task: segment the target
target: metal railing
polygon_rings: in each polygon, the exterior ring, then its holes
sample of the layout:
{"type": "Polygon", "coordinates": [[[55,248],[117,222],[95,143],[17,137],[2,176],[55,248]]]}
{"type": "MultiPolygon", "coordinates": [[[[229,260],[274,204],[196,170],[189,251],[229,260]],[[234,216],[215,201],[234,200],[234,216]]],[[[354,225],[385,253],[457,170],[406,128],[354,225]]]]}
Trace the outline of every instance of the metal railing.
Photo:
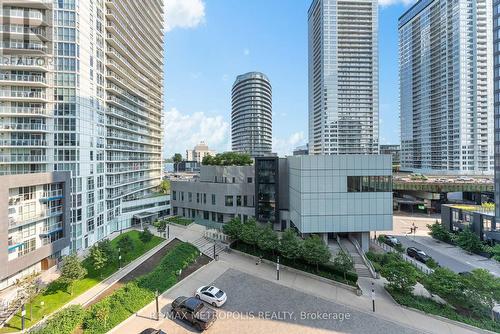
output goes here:
{"type": "Polygon", "coordinates": [[[421,271],[427,274],[431,274],[435,271],[424,264],[412,258],[405,254],[398,251],[392,247],[384,243],[382,243],[375,239],[375,240],[371,239],[371,243],[372,242],[383,249],[384,251],[389,252],[400,253],[402,256],[403,260],[407,262],[412,264],[415,267],[421,271]]]}
{"type": "Polygon", "coordinates": [[[362,250],[357,240],[349,237],[349,239],[355,247],[358,253],[361,257],[364,263],[367,267],[371,274],[373,278],[376,278],[377,276],[376,272],[371,262],[366,256],[364,252],[362,250]]]}

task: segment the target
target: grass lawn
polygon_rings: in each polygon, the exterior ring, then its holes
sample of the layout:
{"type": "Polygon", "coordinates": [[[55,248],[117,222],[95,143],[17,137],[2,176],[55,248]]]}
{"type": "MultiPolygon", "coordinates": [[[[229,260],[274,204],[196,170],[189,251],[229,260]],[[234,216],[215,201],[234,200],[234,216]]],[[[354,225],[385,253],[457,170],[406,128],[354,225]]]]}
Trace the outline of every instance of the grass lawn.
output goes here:
{"type": "MultiPolygon", "coordinates": [[[[83,261],[84,267],[88,270],[88,274],[84,279],[77,281],[73,284],[73,294],[71,295],[66,291],[65,286],[56,280],[49,285],[44,293],[35,297],[32,303],[32,317],[30,313],[30,304],[27,304],[26,309],[25,327],[27,328],[36,323],[45,316],[55,311],[76,297],[89,289],[118,270],[118,258],[114,262],[108,263],[105,267],[98,271],[93,268],[88,260],[83,261]],[[40,302],[44,303],[43,307],[40,302]]],[[[112,246],[116,248],[117,243],[123,236],[128,235],[131,239],[134,246],[129,254],[122,254],[122,267],[129,263],[161,243],[163,239],[155,236],[147,243],[143,243],[139,238],[140,232],[136,231],[129,231],[117,237],[111,241],[112,246]]],[[[21,315],[19,311],[3,328],[0,328],[0,333],[7,333],[21,330],[21,315]]]]}
{"type": "Polygon", "coordinates": [[[176,216],[175,216],[167,219],[167,222],[175,223],[176,224],[186,226],[190,225],[192,222],[193,224],[193,220],[180,217],[176,216]]]}

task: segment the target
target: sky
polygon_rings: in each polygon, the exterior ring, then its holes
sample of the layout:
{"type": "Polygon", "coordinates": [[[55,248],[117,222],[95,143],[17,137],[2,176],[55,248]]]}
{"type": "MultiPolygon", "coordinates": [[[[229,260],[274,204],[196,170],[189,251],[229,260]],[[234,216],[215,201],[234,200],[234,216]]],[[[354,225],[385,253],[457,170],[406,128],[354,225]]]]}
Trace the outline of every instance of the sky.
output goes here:
{"type": "MultiPolygon", "coordinates": [[[[308,89],[307,28],[307,11],[312,0],[166,0],[165,57],[165,156],[169,157],[177,152],[185,156],[186,149],[192,149],[199,141],[204,141],[213,149],[219,152],[230,150],[231,87],[237,75],[252,71],[261,71],[269,77],[273,90],[273,151],[282,156],[292,153],[294,148],[307,142],[308,133],[308,89]]],[[[397,19],[415,0],[379,0],[380,144],[399,143],[398,44],[397,19]]]]}

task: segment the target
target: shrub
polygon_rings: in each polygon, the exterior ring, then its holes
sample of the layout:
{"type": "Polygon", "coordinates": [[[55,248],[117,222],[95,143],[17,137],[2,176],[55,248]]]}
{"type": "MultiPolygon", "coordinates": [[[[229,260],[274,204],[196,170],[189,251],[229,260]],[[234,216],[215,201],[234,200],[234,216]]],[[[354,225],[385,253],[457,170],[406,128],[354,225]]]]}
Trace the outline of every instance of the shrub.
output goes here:
{"type": "Polygon", "coordinates": [[[456,244],[463,249],[469,252],[474,253],[478,253],[482,251],[483,249],[483,245],[479,237],[473,232],[469,230],[464,230],[459,233],[455,240],[456,244]]]}
{"type": "Polygon", "coordinates": [[[273,253],[278,249],[279,244],[279,240],[277,234],[272,228],[270,224],[266,226],[261,228],[260,234],[257,241],[257,244],[259,248],[265,251],[269,251],[273,253]]]}
{"type": "Polygon", "coordinates": [[[426,266],[432,269],[435,269],[439,267],[439,264],[432,258],[430,258],[426,263],[425,262],[426,266]]]}
{"type": "Polygon", "coordinates": [[[445,299],[449,301],[455,305],[461,304],[465,304],[467,299],[465,294],[466,288],[464,280],[461,276],[446,268],[437,268],[433,273],[429,275],[424,282],[425,287],[430,293],[436,294],[445,299]]]}
{"type": "Polygon", "coordinates": [[[85,313],[84,309],[79,305],[73,305],[63,309],[55,314],[48,320],[43,328],[35,330],[30,333],[39,334],[69,333],[72,333],[78,325],[82,323],[85,313]]]}
{"type": "Polygon", "coordinates": [[[139,239],[144,243],[147,243],[151,241],[153,237],[153,234],[148,230],[150,229],[146,228],[140,233],[139,239]]]}
{"type": "Polygon", "coordinates": [[[438,240],[440,240],[444,242],[451,243],[452,241],[452,234],[448,231],[437,221],[432,225],[428,224],[427,226],[430,230],[429,234],[434,238],[438,240]]]}

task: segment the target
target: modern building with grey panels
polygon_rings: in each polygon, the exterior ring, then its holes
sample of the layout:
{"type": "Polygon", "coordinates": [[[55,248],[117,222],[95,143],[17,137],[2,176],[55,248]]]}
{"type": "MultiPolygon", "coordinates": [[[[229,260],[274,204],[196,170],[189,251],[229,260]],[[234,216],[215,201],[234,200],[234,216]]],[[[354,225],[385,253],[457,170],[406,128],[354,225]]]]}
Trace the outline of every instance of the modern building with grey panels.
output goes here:
{"type": "Polygon", "coordinates": [[[312,234],[319,234],[326,240],[335,239],[337,235],[348,235],[358,239],[363,249],[368,250],[369,232],[392,230],[392,163],[390,155],[314,155],[316,156],[266,157],[256,157],[254,166],[202,166],[199,180],[179,181],[171,181],[173,214],[191,218],[206,224],[220,226],[236,216],[245,221],[251,217],[262,223],[271,223],[276,231],[293,228],[303,235],[312,234]]]}
{"type": "Polygon", "coordinates": [[[355,1],[337,0],[313,0],[308,12],[309,94],[309,154],[378,154],[379,136],[378,30],[378,0],[359,0],[355,1]]]}
{"type": "Polygon", "coordinates": [[[235,81],[232,88],[231,138],[233,151],[248,153],[253,157],[260,156],[265,156],[271,154],[272,148],[272,89],[271,84],[268,78],[265,74],[258,72],[250,72],[238,76],[235,81]]]}
{"type": "Polygon", "coordinates": [[[493,142],[493,49],[492,0],[420,0],[399,18],[400,96],[401,128],[401,170],[428,173],[474,175],[485,175],[493,173],[493,142]]]}
{"type": "Polygon", "coordinates": [[[18,175],[0,176],[0,238],[0,248],[5,251],[0,252],[0,289],[6,288],[25,276],[53,266],[60,257],[69,253],[70,239],[70,172],[55,172],[53,173],[37,173],[18,175]]]}
{"type": "Polygon", "coordinates": [[[295,227],[302,233],[315,233],[330,237],[334,234],[355,234],[363,248],[367,250],[370,231],[377,231],[392,230],[392,163],[390,155],[329,155],[325,156],[300,156],[288,157],[290,218],[290,224],[295,227]]]}

